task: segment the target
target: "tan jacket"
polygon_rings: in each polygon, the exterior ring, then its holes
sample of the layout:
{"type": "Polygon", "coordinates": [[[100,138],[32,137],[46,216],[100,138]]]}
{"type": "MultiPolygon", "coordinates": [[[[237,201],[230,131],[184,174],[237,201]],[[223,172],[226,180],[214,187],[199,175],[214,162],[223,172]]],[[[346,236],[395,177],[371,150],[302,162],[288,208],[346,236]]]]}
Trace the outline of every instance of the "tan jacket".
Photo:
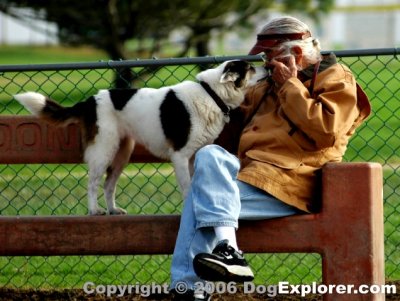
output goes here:
{"type": "Polygon", "coordinates": [[[247,98],[241,108],[242,117],[249,118],[258,109],[242,132],[239,143],[238,155],[241,161],[241,169],[238,175],[238,179],[265,190],[279,199],[304,211],[311,212],[318,210],[320,198],[319,171],[323,165],[329,162],[340,162],[344,154],[349,140],[354,131],[369,114],[371,110],[369,102],[365,94],[356,82],[351,72],[346,66],[336,63],[317,74],[314,86],[314,99],[310,95],[309,88],[311,80],[301,81],[297,78],[291,78],[277,91],[266,81],[256,86],[248,93],[247,98]]]}

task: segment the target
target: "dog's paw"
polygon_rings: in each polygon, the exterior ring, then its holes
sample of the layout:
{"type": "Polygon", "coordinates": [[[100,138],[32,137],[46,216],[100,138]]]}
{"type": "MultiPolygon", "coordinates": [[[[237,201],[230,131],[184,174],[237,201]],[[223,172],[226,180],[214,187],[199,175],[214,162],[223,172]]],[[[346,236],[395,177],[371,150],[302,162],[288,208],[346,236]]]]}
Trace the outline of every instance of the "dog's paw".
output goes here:
{"type": "Polygon", "coordinates": [[[91,210],[89,211],[89,215],[93,216],[106,215],[107,212],[105,212],[107,211],[101,208],[96,208],[95,210],[91,210]]]}
{"type": "Polygon", "coordinates": [[[123,215],[127,214],[127,211],[121,208],[117,207],[113,208],[109,211],[110,216],[111,215],[123,215]]]}

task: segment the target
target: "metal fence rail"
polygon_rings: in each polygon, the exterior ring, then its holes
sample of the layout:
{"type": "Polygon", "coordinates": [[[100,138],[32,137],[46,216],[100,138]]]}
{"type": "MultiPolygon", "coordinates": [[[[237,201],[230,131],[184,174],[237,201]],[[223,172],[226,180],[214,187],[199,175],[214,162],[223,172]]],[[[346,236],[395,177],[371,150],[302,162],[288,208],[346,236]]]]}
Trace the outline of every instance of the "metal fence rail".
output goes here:
{"type": "MultiPolygon", "coordinates": [[[[400,279],[400,130],[400,75],[399,48],[389,49],[355,50],[335,52],[341,62],[349,66],[372,101],[373,114],[352,139],[345,156],[345,161],[375,161],[384,165],[385,237],[386,276],[390,279],[400,279]]],[[[66,105],[80,101],[93,94],[99,89],[112,87],[117,79],[121,80],[127,69],[131,71],[134,87],[158,87],[192,79],[200,69],[220,63],[226,60],[239,58],[259,62],[259,56],[235,56],[231,57],[216,57],[160,59],[67,64],[0,66],[0,96],[0,114],[27,114],[20,105],[14,101],[12,95],[29,90],[42,92],[66,105]]],[[[165,284],[169,279],[170,256],[113,256],[43,257],[0,257],[0,286],[45,288],[52,287],[81,287],[87,281],[105,284],[128,284],[156,282],[165,284]]],[[[87,213],[86,202],[87,169],[85,165],[73,164],[32,164],[28,165],[0,165],[0,215],[83,215],[87,213]]],[[[117,190],[117,203],[131,214],[147,214],[180,213],[182,201],[170,163],[132,164],[126,169],[119,182],[117,190]]],[[[256,282],[273,283],[284,280],[294,283],[304,283],[321,280],[321,261],[318,255],[310,254],[250,254],[249,260],[257,275],[256,282]]],[[[0,125],[0,157],[5,148],[4,141],[5,130],[0,125]]]]}

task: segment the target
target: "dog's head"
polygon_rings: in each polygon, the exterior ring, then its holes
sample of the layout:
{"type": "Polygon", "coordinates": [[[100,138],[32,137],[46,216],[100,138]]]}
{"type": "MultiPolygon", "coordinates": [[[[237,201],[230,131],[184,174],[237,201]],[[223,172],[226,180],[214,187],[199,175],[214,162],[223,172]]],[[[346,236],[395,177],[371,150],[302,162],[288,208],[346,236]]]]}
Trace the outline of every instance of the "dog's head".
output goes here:
{"type": "Polygon", "coordinates": [[[259,80],[265,78],[267,73],[264,67],[255,67],[250,63],[246,61],[240,60],[234,60],[230,61],[226,61],[218,67],[222,70],[222,74],[220,78],[220,83],[229,83],[234,84],[235,88],[240,89],[245,89],[256,84],[259,80]]]}
{"type": "Polygon", "coordinates": [[[256,73],[256,69],[253,65],[246,61],[238,60],[233,60],[231,61],[227,61],[218,67],[223,71],[220,78],[220,83],[224,84],[228,83],[232,83],[235,87],[239,89],[247,86],[248,82],[253,78],[256,73]]]}
{"type": "Polygon", "coordinates": [[[197,79],[201,81],[205,81],[211,86],[215,86],[215,84],[219,84],[219,86],[226,86],[223,88],[244,91],[255,84],[261,79],[265,77],[267,73],[264,67],[255,67],[250,63],[246,61],[242,60],[229,60],[231,61],[226,61],[213,69],[209,69],[198,74],[197,79]]]}
{"type": "Polygon", "coordinates": [[[205,81],[229,107],[234,108],[240,105],[240,103],[244,100],[244,96],[248,88],[256,84],[261,79],[265,77],[267,73],[264,67],[255,67],[247,61],[239,60],[232,60],[225,62],[213,69],[209,69],[202,72],[197,75],[197,79],[200,81],[205,81]]]}

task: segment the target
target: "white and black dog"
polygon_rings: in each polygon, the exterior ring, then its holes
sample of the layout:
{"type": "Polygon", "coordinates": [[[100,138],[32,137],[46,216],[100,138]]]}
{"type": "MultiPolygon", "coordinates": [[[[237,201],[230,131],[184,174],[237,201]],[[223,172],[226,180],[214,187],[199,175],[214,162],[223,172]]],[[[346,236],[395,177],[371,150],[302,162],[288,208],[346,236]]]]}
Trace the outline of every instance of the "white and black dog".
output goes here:
{"type": "Polygon", "coordinates": [[[82,124],[83,131],[84,159],[89,168],[88,200],[89,204],[89,214],[97,215],[106,213],[98,205],[97,196],[98,188],[103,174],[107,174],[104,186],[104,192],[109,214],[125,214],[126,211],[115,206],[115,193],[116,183],[124,167],[128,162],[136,142],[141,144],[156,156],[169,160],[173,163],[178,183],[185,197],[190,183],[189,160],[199,148],[214,141],[218,136],[229,119],[229,111],[239,106],[244,99],[247,88],[254,84],[265,75],[264,67],[256,68],[243,60],[226,61],[214,69],[209,69],[199,73],[196,77],[199,82],[187,81],[171,86],[158,89],[149,88],[100,90],[97,94],[71,107],[63,107],[47,97],[35,92],[31,92],[15,95],[16,99],[34,115],[54,123],[63,124],[78,122],[82,124]]]}

